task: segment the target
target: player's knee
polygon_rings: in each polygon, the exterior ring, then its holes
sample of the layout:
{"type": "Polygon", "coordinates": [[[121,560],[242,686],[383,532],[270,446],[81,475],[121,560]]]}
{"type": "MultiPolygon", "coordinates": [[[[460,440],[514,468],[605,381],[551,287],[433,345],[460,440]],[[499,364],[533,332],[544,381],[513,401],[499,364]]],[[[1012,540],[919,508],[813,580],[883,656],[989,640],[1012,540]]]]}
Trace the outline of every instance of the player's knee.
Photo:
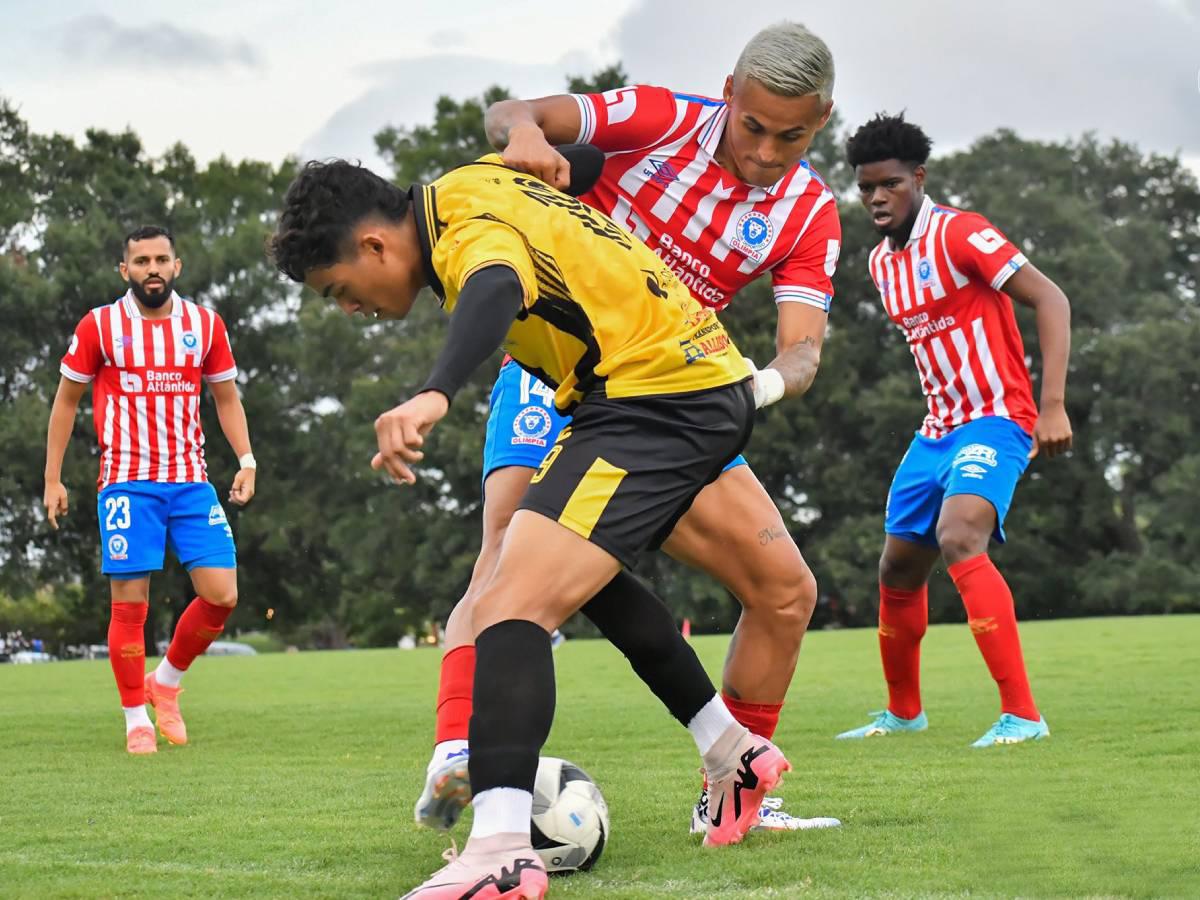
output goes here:
{"type": "Polygon", "coordinates": [[[807,627],[817,602],[817,583],[811,569],[798,558],[795,564],[780,572],[773,578],[761,582],[743,594],[743,605],[745,609],[757,614],[764,614],[772,620],[772,627],[781,639],[800,639],[807,627]]]}
{"type": "Polygon", "coordinates": [[[229,587],[206,592],[204,599],[213,605],[231,609],[237,606],[238,598],[238,593],[236,584],[229,587]]]}
{"type": "Polygon", "coordinates": [[[949,566],[971,558],[987,551],[991,533],[972,522],[958,517],[940,521],[937,528],[937,541],[943,557],[949,566]]]}

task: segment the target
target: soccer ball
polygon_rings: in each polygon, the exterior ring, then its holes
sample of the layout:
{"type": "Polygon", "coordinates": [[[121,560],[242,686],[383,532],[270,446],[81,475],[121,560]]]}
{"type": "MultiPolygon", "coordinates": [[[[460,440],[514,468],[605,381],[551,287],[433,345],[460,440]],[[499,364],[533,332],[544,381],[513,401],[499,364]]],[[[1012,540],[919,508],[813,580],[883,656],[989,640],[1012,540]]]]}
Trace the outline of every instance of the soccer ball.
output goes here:
{"type": "Polygon", "coordinates": [[[609,834],[609,818],[607,805],[598,787],[584,771],[572,763],[555,757],[541,757],[534,784],[531,834],[533,847],[542,859],[548,873],[564,873],[589,870],[601,856],[609,834]]]}

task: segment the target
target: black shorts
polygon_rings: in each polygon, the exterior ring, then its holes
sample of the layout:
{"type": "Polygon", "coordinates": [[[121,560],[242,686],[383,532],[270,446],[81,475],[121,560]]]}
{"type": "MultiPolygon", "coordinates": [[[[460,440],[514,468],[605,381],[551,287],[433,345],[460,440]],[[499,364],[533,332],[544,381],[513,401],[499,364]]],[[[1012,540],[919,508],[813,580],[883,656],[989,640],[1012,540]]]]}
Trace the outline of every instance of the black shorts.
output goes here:
{"type": "Polygon", "coordinates": [[[585,398],[537,470],[519,507],[545,515],[609,552],[624,565],[633,567],[642,551],[658,549],[696,497],[746,445],[753,427],[754,401],[749,381],[689,394],[625,399],[585,398]]]}

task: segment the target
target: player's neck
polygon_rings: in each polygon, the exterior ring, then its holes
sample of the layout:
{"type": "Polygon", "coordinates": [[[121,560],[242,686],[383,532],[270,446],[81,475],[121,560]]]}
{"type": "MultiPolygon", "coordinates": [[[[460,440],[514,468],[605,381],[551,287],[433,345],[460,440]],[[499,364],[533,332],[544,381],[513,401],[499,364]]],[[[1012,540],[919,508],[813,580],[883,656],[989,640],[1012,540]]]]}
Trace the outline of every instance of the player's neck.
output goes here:
{"type": "Polygon", "coordinates": [[[174,309],[174,296],[169,297],[165,303],[157,307],[150,307],[146,305],[134,294],[133,299],[143,318],[151,320],[169,319],[174,309]]]}
{"type": "Polygon", "coordinates": [[[923,201],[923,197],[915,199],[912,211],[899,228],[888,234],[889,246],[892,251],[901,249],[907,245],[920,212],[923,201]]]}

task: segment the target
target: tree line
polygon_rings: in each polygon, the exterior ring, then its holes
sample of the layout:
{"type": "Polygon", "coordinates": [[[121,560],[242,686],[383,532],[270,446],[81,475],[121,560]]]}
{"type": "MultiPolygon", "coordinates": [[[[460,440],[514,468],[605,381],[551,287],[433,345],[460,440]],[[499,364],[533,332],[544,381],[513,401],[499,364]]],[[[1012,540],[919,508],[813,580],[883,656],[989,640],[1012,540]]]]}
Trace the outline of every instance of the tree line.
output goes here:
{"type": "MultiPolygon", "coordinates": [[[[218,310],[230,328],[259,468],[259,494],[246,510],[228,509],[239,550],[240,603],[230,624],[303,646],[383,645],[446,615],[467,584],[478,545],[483,424],[495,364],[478,371],[426,448],[428,460],[414,489],[395,490],[369,469],[375,415],[410,395],[424,380],[446,326],[436,303],[420,301],[407,322],[382,324],[350,321],[323,299],[297,291],[278,277],[263,251],[282,197],[298,163],[219,159],[200,167],[183,145],[151,157],[135,133],[89,130],[83,139],[34,133],[10,102],[0,99],[0,628],[24,628],[54,645],[103,641],[109,592],[100,570],[95,501],[97,458],[90,406],[85,399],[63,469],[72,509],[61,531],[50,532],[41,507],[46,422],[62,355],[80,316],[125,291],[116,269],[124,233],[140,223],[166,223],[177,236],[181,292],[218,310]]],[[[927,190],[938,201],[983,212],[1069,295],[1074,312],[1067,405],[1076,433],[1070,457],[1035,461],[1020,486],[1008,522],[1009,544],[997,550],[1023,618],[1200,611],[1200,353],[1200,185],[1179,159],[1088,136],[1045,143],[1003,129],[930,163],[927,190]]],[[[746,457],[779,505],[821,586],[815,624],[871,625],[876,613],[876,573],[887,484],[925,410],[910,354],[883,312],[865,263],[877,238],[856,199],[841,145],[849,125],[835,118],[814,144],[809,160],[840,196],[844,241],[821,370],[809,395],[762,412],[746,457]]],[[[430,125],[381,130],[376,147],[399,185],[425,179],[485,153],[482,112],[508,92],[493,86],[472,100],[439,99],[430,125]]],[[[641,568],[675,611],[700,630],[732,629],[738,607],[717,584],[662,557],[641,568]]],[[[773,357],[775,309],[769,284],[762,279],[743,290],[721,317],[746,355],[762,360],[773,357]]],[[[185,576],[173,562],[152,582],[151,629],[162,634],[190,599],[185,576]]],[[[208,400],[204,405],[210,479],[225,491],[236,466],[208,400]]],[[[947,578],[935,577],[931,587],[931,619],[961,622],[964,612],[947,578]]],[[[607,89],[629,81],[619,65],[567,83],[568,90],[607,89]]],[[[1033,314],[1018,310],[1038,394],[1038,350],[1033,314]]]]}

